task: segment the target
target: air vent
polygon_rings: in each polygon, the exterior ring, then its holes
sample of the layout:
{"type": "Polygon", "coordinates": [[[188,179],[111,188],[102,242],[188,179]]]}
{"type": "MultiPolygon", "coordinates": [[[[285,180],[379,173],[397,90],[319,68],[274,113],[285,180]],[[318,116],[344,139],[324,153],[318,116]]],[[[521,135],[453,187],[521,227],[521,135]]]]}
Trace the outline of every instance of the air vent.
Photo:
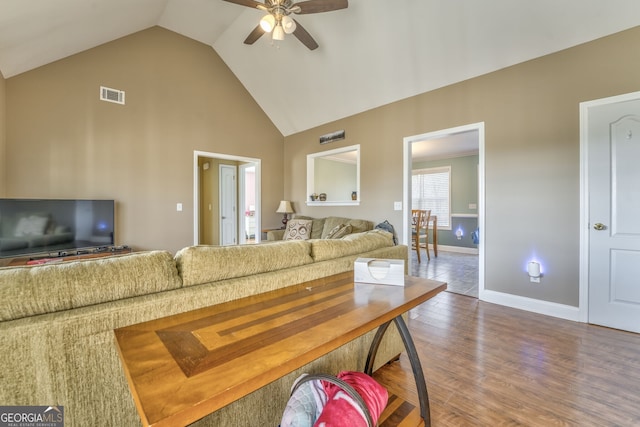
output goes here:
{"type": "Polygon", "coordinates": [[[120,90],[110,88],[102,86],[100,88],[100,99],[104,101],[116,103],[124,105],[125,103],[125,92],[120,90]]]}
{"type": "Polygon", "coordinates": [[[336,131],[328,134],[322,135],[319,140],[320,144],[325,144],[340,140],[345,139],[345,131],[343,130],[339,130],[341,131],[336,131]]]}

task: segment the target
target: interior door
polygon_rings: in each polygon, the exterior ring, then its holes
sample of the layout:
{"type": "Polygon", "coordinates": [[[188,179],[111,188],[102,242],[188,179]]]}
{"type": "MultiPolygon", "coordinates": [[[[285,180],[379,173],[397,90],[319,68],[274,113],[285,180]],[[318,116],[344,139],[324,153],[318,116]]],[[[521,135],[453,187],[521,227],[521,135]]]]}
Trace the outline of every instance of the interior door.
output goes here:
{"type": "Polygon", "coordinates": [[[603,103],[590,106],[587,111],[587,159],[589,244],[588,253],[589,301],[588,319],[591,323],[640,333],[640,92],[631,98],[617,97],[603,103]]]}
{"type": "Polygon", "coordinates": [[[224,246],[237,244],[237,197],[236,174],[236,167],[229,165],[220,165],[220,177],[219,181],[220,185],[220,230],[220,245],[224,246]]]}

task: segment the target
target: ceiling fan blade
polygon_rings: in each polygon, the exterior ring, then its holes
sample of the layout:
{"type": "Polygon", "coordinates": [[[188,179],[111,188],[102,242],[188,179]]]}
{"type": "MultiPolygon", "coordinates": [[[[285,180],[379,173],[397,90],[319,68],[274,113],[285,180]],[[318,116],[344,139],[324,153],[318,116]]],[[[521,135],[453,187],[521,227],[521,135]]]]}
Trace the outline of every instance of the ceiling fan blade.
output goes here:
{"type": "Polygon", "coordinates": [[[296,30],[293,32],[294,36],[298,38],[309,50],[313,50],[318,48],[318,44],[308,32],[298,22],[294,20],[296,24],[296,30]]]}
{"type": "Polygon", "coordinates": [[[348,0],[309,0],[296,3],[295,4],[300,10],[297,14],[307,14],[325,12],[342,9],[348,8],[348,0]]]}
{"type": "Polygon", "coordinates": [[[222,0],[232,3],[252,8],[255,8],[265,10],[266,8],[264,4],[256,1],[250,0],[222,0]]]}
{"type": "Polygon", "coordinates": [[[254,43],[263,35],[265,31],[264,31],[260,25],[258,25],[247,37],[244,42],[244,44],[252,45],[254,43]]]}

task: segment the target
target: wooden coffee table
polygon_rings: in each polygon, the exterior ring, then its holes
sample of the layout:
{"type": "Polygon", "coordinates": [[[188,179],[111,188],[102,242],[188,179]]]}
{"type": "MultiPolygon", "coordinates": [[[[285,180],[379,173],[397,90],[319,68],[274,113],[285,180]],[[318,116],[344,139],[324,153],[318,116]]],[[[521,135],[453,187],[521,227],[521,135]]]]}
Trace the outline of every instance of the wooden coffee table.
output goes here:
{"type": "Polygon", "coordinates": [[[115,334],[122,362],[143,426],[187,425],[264,386],[374,329],[379,328],[371,348],[365,370],[370,373],[379,342],[390,322],[395,322],[399,329],[412,364],[420,400],[422,417],[429,426],[428,398],[422,369],[411,338],[401,315],[447,288],[445,283],[407,276],[404,287],[354,283],[352,271],[281,289],[151,321],[116,329],[115,334]]]}

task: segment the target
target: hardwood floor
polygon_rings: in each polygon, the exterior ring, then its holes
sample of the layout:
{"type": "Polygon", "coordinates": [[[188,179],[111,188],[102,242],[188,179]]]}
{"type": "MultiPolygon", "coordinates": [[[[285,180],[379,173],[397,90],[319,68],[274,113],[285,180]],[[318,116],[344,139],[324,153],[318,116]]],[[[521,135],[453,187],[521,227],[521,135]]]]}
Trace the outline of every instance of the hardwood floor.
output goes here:
{"type": "MultiPolygon", "coordinates": [[[[640,426],[640,335],[606,328],[563,320],[482,302],[470,297],[447,292],[442,293],[411,311],[408,325],[418,350],[427,381],[433,427],[465,426],[640,426]]],[[[416,405],[415,385],[408,360],[404,354],[399,361],[381,368],[374,375],[390,392],[416,405]]]]}
{"type": "Polygon", "coordinates": [[[444,281],[448,283],[448,287],[447,291],[470,296],[478,298],[479,292],[479,259],[478,255],[445,251],[440,250],[438,257],[432,256],[429,261],[426,256],[422,256],[422,262],[418,263],[417,258],[416,251],[411,251],[410,255],[412,259],[410,275],[440,281],[444,281]]]}

